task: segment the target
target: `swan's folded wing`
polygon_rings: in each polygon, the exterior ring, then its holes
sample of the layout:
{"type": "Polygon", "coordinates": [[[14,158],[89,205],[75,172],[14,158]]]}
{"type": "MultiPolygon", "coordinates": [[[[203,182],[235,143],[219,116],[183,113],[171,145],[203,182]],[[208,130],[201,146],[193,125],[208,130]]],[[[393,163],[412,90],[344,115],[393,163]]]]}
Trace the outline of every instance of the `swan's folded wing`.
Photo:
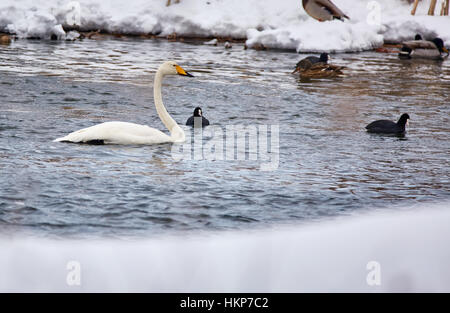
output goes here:
{"type": "Polygon", "coordinates": [[[123,122],[107,122],[79,130],[71,133],[64,137],[59,138],[54,141],[59,142],[64,142],[85,143],[101,141],[107,144],[153,144],[165,142],[169,142],[171,138],[167,135],[156,129],[148,127],[149,126],[123,122]]]}

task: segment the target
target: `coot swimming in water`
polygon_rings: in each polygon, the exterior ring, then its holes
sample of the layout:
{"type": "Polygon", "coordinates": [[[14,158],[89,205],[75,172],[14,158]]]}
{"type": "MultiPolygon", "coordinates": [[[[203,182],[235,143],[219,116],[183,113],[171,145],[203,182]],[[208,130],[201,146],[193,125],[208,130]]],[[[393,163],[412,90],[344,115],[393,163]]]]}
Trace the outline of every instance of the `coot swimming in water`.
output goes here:
{"type": "Polygon", "coordinates": [[[200,107],[196,107],[194,110],[193,115],[187,120],[186,125],[194,127],[195,118],[201,118],[202,122],[202,127],[208,126],[210,124],[208,118],[207,120],[204,116],[203,118],[202,110],[200,107]]]}
{"type": "Polygon", "coordinates": [[[299,61],[296,65],[296,71],[300,70],[305,69],[311,65],[321,62],[322,63],[327,64],[330,59],[330,57],[328,53],[323,53],[319,56],[321,57],[311,56],[309,56],[299,61]]]}
{"type": "Polygon", "coordinates": [[[403,113],[397,123],[393,122],[389,120],[378,120],[371,123],[366,126],[367,131],[372,133],[391,134],[395,134],[400,135],[405,134],[406,130],[405,129],[406,124],[407,124],[409,119],[410,119],[409,115],[405,113],[404,115],[403,113]]]}

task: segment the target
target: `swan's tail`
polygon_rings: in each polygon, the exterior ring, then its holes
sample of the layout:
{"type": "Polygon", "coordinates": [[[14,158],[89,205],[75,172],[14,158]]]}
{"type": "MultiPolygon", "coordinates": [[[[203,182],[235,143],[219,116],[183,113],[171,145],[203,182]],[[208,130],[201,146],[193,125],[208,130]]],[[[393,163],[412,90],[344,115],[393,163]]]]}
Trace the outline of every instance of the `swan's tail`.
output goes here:
{"type": "Polygon", "coordinates": [[[65,137],[61,137],[54,140],[52,141],[55,142],[61,142],[68,141],[66,137],[67,137],[66,135],[65,137]]]}
{"type": "Polygon", "coordinates": [[[89,140],[96,139],[98,138],[91,138],[88,136],[86,136],[86,134],[90,128],[87,128],[76,131],[69,134],[63,137],[58,138],[53,141],[54,142],[83,142],[89,140]]]}

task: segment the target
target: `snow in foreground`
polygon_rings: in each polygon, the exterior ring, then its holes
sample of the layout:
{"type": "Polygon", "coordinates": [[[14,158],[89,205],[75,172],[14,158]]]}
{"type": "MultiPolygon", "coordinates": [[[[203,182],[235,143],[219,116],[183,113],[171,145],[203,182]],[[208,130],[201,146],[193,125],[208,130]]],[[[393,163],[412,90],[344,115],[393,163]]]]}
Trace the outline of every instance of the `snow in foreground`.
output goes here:
{"type": "Polygon", "coordinates": [[[62,27],[75,23],[81,26],[81,30],[99,30],[128,34],[151,34],[167,35],[175,32],[179,35],[186,36],[247,38],[247,45],[261,44],[270,48],[295,49],[300,52],[317,51],[361,51],[380,46],[385,41],[397,42],[414,37],[418,32],[428,37],[438,35],[448,43],[450,39],[450,17],[426,16],[427,5],[420,5],[416,16],[410,16],[411,7],[405,0],[334,0],[336,4],[352,18],[349,22],[333,21],[320,23],[308,16],[303,9],[300,0],[245,0],[184,0],[180,3],[165,7],[166,0],[112,0],[108,1],[96,0],[2,0],[0,4],[0,30],[16,34],[21,38],[34,37],[49,38],[52,34],[63,40],[67,35],[62,27]]]}
{"type": "Polygon", "coordinates": [[[447,242],[450,237],[450,207],[446,204],[438,206],[427,206],[414,211],[375,213],[359,217],[350,217],[315,224],[253,232],[222,232],[199,236],[157,238],[131,242],[107,240],[103,241],[57,241],[38,239],[0,239],[0,292],[23,291],[135,291],[158,292],[270,292],[339,291],[384,292],[403,291],[450,292],[450,247],[447,242]]]}

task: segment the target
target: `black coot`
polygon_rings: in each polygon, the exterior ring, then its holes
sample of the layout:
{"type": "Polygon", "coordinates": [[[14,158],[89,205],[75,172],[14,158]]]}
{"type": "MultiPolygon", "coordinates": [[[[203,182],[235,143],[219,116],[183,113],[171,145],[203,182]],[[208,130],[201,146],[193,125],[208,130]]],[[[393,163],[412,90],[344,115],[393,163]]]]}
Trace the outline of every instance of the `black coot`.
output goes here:
{"type": "Polygon", "coordinates": [[[306,57],[305,59],[310,61],[313,64],[320,62],[324,63],[326,64],[330,59],[330,57],[328,53],[321,53],[321,55],[319,57],[313,56],[306,57]]]}
{"type": "Polygon", "coordinates": [[[210,125],[209,120],[204,117],[203,118],[202,110],[200,107],[196,107],[194,110],[193,116],[192,116],[187,120],[186,125],[194,127],[195,119],[196,118],[201,118],[202,121],[201,126],[204,127],[210,125]]]}
{"type": "Polygon", "coordinates": [[[410,118],[408,114],[404,114],[403,113],[397,123],[387,120],[378,120],[373,122],[366,126],[367,131],[372,133],[391,134],[396,134],[400,135],[405,133],[406,132],[405,127],[407,123],[410,118]]]}
{"type": "Polygon", "coordinates": [[[296,71],[307,68],[304,66],[311,65],[315,64],[320,63],[328,64],[326,63],[330,60],[330,56],[326,53],[322,53],[320,56],[320,57],[313,56],[309,56],[299,61],[296,65],[296,69],[293,73],[298,72],[296,71]]]}

